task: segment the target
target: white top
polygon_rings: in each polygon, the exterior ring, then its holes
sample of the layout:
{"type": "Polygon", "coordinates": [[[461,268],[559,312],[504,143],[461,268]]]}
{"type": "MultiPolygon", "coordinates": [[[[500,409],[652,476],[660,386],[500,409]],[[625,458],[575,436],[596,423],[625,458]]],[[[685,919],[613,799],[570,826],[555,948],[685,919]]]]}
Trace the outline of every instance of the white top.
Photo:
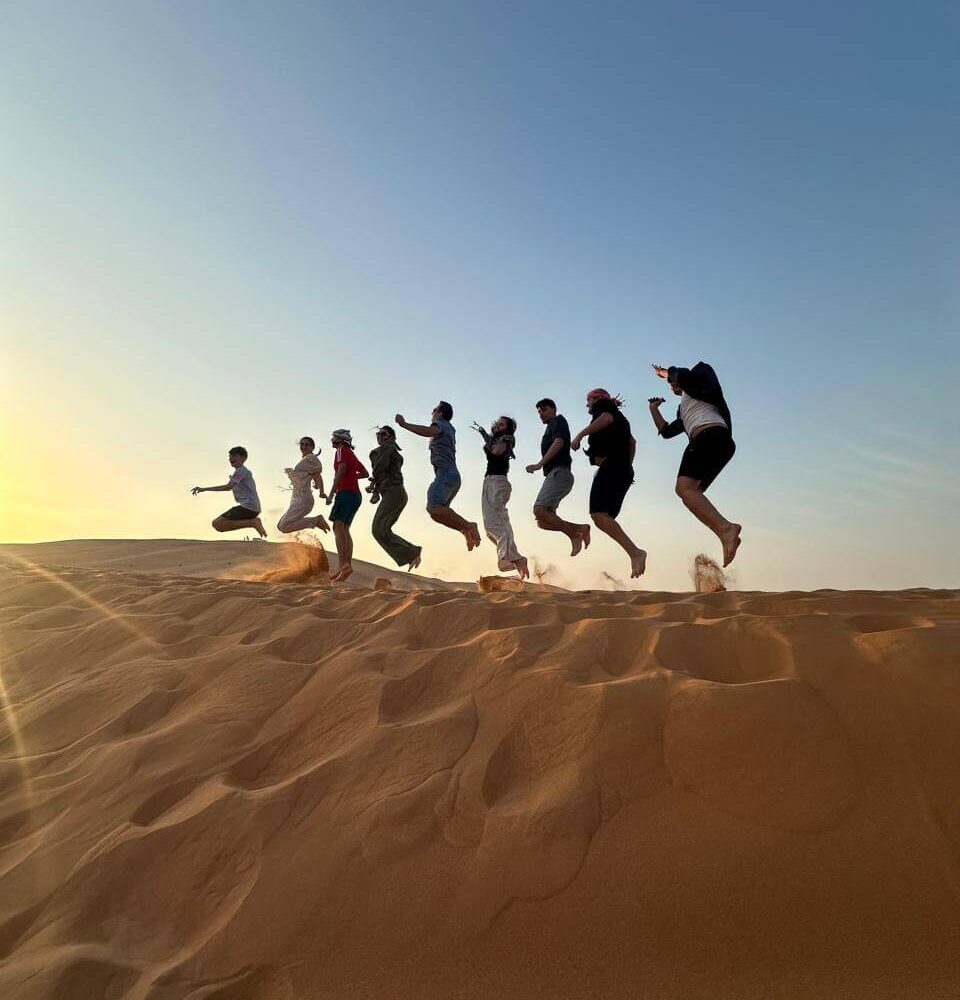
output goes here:
{"type": "Polygon", "coordinates": [[[717,407],[710,403],[696,399],[683,392],[681,397],[680,414],[684,430],[691,440],[701,428],[711,425],[728,426],[717,407]]]}
{"type": "Polygon", "coordinates": [[[243,464],[233,469],[228,483],[231,487],[234,499],[237,505],[242,506],[259,514],[261,510],[261,506],[252,474],[243,464]]]}
{"type": "Polygon", "coordinates": [[[292,470],[286,470],[295,494],[310,494],[312,481],[314,477],[322,472],[322,466],[317,454],[311,453],[301,459],[292,470]]]}

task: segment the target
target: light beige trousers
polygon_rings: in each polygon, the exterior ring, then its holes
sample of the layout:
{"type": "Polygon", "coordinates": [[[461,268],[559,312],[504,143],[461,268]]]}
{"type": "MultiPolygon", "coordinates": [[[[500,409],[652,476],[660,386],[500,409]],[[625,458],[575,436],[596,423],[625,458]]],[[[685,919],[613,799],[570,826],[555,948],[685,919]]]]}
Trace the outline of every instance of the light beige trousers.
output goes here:
{"type": "Polygon", "coordinates": [[[507,477],[500,475],[489,475],[484,477],[482,493],[482,513],[484,528],[488,537],[497,547],[499,570],[504,571],[515,569],[514,562],[521,558],[515,542],[507,508],[512,489],[507,477]]]}

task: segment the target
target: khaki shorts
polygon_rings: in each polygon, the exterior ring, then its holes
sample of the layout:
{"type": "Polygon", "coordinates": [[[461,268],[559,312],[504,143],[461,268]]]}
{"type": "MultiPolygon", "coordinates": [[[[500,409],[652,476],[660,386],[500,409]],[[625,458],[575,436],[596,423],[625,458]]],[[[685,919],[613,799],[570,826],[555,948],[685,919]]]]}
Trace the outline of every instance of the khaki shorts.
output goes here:
{"type": "Polygon", "coordinates": [[[553,468],[545,477],[543,484],[535,501],[535,506],[541,506],[551,510],[556,510],[560,503],[572,490],[574,483],[574,477],[570,468],[562,467],[553,468]]]}

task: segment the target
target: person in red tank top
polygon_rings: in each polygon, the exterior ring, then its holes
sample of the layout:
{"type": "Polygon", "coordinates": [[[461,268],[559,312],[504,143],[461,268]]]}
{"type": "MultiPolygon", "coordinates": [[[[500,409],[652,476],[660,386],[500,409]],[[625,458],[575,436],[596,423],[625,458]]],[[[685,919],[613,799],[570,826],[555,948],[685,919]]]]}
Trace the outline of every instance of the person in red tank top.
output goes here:
{"type": "Polygon", "coordinates": [[[353,544],[349,527],[362,502],[359,480],[369,478],[369,473],[354,452],[351,432],[346,429],[337,429],[331,435],[331,445],[335,449],[334,464],[334,479],[326,503],[333,504],[331,516],[338,557],[338,571],[332,578],[332,582],[343,582],[353,573],[352,564],[353,544]]]}

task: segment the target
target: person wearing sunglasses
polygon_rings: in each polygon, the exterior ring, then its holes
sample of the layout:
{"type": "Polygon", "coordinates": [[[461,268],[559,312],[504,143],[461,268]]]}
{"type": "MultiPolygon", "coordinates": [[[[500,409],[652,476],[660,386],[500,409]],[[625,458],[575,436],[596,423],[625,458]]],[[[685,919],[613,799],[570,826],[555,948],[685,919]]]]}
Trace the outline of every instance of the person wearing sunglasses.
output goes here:
{"type": "Polygon", "coordinates": [[[317,489],[321,498],[325,498],[322,474],[322,465],[315,451],[315,441],[310,437],[304,436],[299,441],[301,457],[295,466],[284,470],[290,481],[292,488],[292,496],[287,510],[281,517],[277,524],[278,530],[283,533],[294,533],[307,529],[319,529],[326,532],[330,530],[327,521],[322,515],[308,516],[314,505],[313,488],[317,489]]]}
{"type": "Polygon", "coordinates": [[[377,429],[376,436],[378,444],[370,453],[371,482],[365,489],[371,494],[371,503],[378,505],[373,518],[372,531],[374,538],[398,566],[406,566],[408,571],[418,568],[421,561],[421,547],[413,544],[393,532],[393,528],[408,502],[402,471],[403,459],[393,426],[385,425],[377,429]]]}

